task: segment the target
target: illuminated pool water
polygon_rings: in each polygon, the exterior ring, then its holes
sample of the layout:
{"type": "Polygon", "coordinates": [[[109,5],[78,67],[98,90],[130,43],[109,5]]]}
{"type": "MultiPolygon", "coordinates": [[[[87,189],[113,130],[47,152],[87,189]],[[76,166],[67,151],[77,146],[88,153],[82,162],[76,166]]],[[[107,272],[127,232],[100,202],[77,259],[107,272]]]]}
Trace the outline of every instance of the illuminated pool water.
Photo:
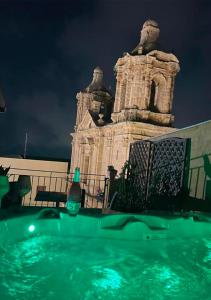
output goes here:
{"type": "Polygon", "coordinates": [[[4,220],[0,221],[0,298],[4,300],[16,299],[77,300],[113,299],[118,300],[133,300],[137,299],[148,300],[178,299],[182,300],[211,299],[211,218],[207,216],[186,218],[180,217],[167,218],[158,216],[142,215],[83,216],[71,217],[61,212],[60,219],[39,219],[40,214],[4,220]]]}

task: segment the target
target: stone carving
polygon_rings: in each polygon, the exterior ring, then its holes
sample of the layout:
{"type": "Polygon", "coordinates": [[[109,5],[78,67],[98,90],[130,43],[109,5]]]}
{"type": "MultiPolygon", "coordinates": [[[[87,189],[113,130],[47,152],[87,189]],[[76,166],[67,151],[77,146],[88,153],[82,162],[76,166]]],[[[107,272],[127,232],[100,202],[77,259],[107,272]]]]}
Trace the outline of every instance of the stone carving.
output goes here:
{"type": "Polygon", "coordinates": [[[100,67],[96,67],[94,70],[93,75],[93,79],[89,86],[85,89],[87,92],[102,91],[106,91],[108,90],[104,87],[103,82],[103,72],[100,67]]]}
{"type": "Polygon", "coordinates": [[[135,55],[140,54],[145,54],[155,49],[157,49],[158,45],[158,40],[160,32],[160,30],[156,21],[152,20],[147,20],[143,25],[143,27],[140,33],[140,41],[136,48],[131,52],[131,53],[135,55]]]}

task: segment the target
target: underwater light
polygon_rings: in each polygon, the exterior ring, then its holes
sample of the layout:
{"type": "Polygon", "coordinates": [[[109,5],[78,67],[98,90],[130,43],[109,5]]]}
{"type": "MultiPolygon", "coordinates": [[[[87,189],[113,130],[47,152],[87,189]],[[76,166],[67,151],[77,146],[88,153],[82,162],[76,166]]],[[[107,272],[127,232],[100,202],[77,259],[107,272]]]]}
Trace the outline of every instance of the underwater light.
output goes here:
{"type": "Polygon", "coordinates": [[[32,232],[35,230],[35,226],[34,225],[30,225],[28,228],[29,231],[32,232]]]}

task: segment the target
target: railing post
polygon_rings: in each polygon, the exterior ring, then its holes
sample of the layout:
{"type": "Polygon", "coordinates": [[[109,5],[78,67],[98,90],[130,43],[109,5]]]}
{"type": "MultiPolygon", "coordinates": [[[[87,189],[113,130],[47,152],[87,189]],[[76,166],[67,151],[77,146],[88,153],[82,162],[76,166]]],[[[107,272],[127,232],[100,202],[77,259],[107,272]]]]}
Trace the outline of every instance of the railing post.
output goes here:
{"type": "Polygon", "coordinates": [[[115,184],[115,178],[117,174],[117,170],[115,170],[113,166],[108,166],[108,177],[109,175],[108,184],[108,194],[107,201],[106,205],[107,204],[111,201],[113,194],[114,196],[115,190],[114,191],[115,184]]]}
{"type": "Polygon", "coordinates": [[[82,189],[81,192],[81,208],[84,208],[85,202],[85,189],[82,189]]]}
{"type": "Polygon", "coordinates": [[[103,195],[104,195],[103,199],[102,208],[106,208],[108,205],[109,190],[108,186],[109,188],[109,179],[110,178],[106,177],[104,179],[104,188],[103,195]]]}

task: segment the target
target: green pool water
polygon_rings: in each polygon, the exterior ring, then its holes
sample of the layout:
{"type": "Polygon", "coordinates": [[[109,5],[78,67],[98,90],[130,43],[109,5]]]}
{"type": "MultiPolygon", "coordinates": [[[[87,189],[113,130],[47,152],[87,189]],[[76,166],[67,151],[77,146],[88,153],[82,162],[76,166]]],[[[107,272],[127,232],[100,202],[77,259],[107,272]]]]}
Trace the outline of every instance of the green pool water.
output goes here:
{"type": "Polygon", "coordinates": [[[177,216],[135,215],[89,216],[79,215],[75,217],[71,217],[64,213],[60,213],[60,219],[42,219],[39,214],[15,218],[0,220],[0,299],[5,300],[15,299],[19,300],[24,299],[81,300],[110,299],[133,300],[137,299],[150,300],[176,299],[185,300],[211,299],[211,220],[209,216],[196,217],[190,216],[185,218],[177,216]]]}

